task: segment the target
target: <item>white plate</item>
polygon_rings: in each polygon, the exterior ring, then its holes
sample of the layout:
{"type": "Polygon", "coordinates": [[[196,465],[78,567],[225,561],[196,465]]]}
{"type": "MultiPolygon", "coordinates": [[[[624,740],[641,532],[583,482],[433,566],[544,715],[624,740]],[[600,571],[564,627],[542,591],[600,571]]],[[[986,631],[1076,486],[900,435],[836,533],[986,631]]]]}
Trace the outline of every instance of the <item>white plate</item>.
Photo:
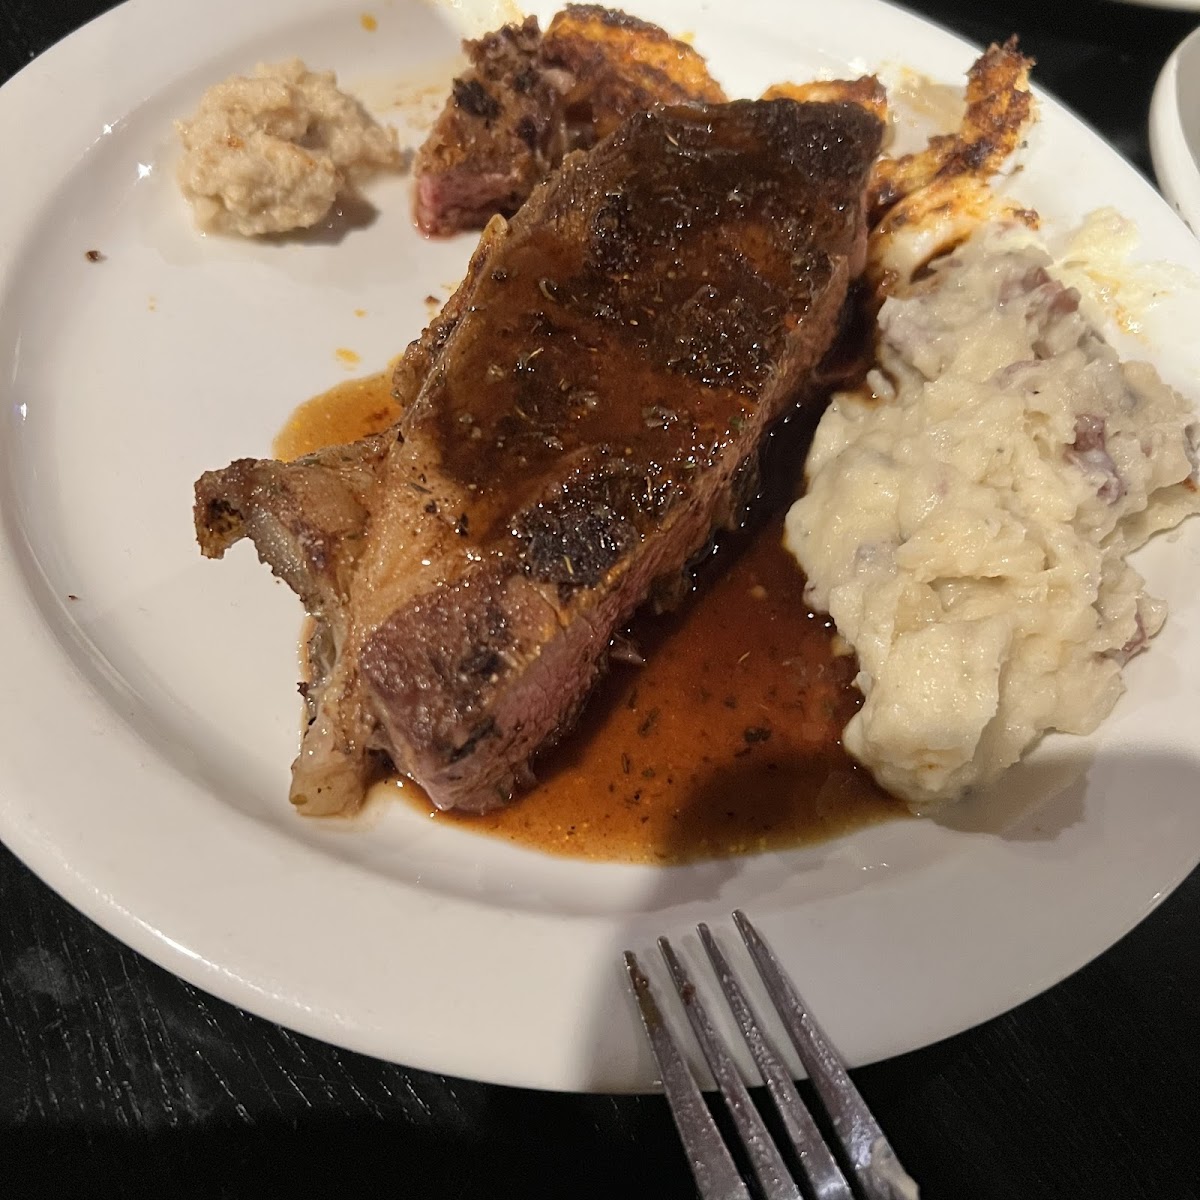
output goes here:
{"type": "MultiPolygon", "coordinates": [[[[669,870],[560,861],[430,822],[397,805],[354,829],[297,819],[285,798],[299,715],[294,683],[300,611],[245,546],[220,566],[200,560],[191,531],[191,483],[203,469],[263,452],[295,403],[345,375],[334,350],[348,346],[377,368],[425,322],[427,292],[442,295],[464,269],[471,239],[426,243],[412,232],[406,179],[377,186],[378,221],[335,242],[258,245],[196,236],[171,181],[172,117],[189,112],[206,84],[258,60],[300,54],[378,102],[406,78],[409,95],[449,77],[459,37],[512,14],[489,3],[368,0],[376,31],[338,0],[146,0],[113,11],[33,63],[0,93],[0,139],[11,167],[0,197],[0,503],[0,663],[0,834],[47,882],[122,940],[203,988],[283,1024],[363,1052],[476,1079],[563,1089],[639,1089],[654,1079],[623,985],[618,952],[745,907],[784,954],[832,1034],[856,1064],[928,1044],[1009,1008],[1079,967],[1143,917],[1197,862],[1200,837],[1194,720],[1200,689],[1200,551],[1195,534],[1153,546],[1139,561],[1175,614],[1152,651],[1129,668],[1129,694],[1096,740],[1052,739],[991,801],[956,814],[956,826],[899,822],[806,850],[669,870]]],[[[955,82],[975,56],[965,43],[873,0],[821,3],[642,0],[638,11],[694,38],[731,91],[753,95],[771,81],[899,61],[955,82]]],[[[1060,230],[1105,200],[1142,223],[1146,255],[1200,268],[1200,247],[1139,175],[1060,107],[1045,100],[1019,189],[1060,230]]],[[[1196,383],[1195,295],[1181,293],[1158,307],[1159,363],[1172,381],[1196,383]]],[[[413,102],[390,115],[420,123],[413,102]]]]}
{"type": "Polygon", "coordinates": [[[1195,232],[1200,233],[1200,29],[1196,29],[1172,54],[1159,76],[1152,99],[1149,127],[1152,157],[1156,176],[1162,191],[1195,232]]]}

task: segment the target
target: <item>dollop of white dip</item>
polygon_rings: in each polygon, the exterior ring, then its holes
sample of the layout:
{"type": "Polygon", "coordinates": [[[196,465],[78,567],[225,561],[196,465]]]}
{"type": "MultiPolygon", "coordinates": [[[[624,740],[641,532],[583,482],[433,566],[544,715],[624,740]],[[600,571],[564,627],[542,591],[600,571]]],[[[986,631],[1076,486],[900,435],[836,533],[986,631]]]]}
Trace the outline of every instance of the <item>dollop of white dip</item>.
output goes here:
{"type": "Polygon", "coordinates": [[[1166,612],[1124,557],[1154,534],[1200,509],[1197,446],[1200,434],[1192,407],[1145,363],[1124,363],[1078,310],[1078,294],[1051,276],[1049,257],[1027,239],[987,227],[945,260],[905,299],[887,299],[879,315],[877,364],[861,391],[837,395],[820,422],[807,464],[808,490],[787,515],[786,543],[807,575],[806,601],[832,618],[858,657],[863,706],[844,730],[844,746],[891,792],[922,811],[997,778],[1046,730],[1088,733],[1109,713],[1122,690],[1121,667],[1161,626],[1166,612]]]}
{"type": "Polygon", "coordinates": [[[327,216],[339,194],[352,193],[363,178],[379,169],[398,167],[402,162],[395,131],[379,126],[356,99],[339,90],[334,72],[311,72],[299,58],[273,65],[258,64],[252,77],[233,76],[207,90],[191,120],[175,122],[185,153],[176,173],[181,189],[191,203],[200,229],[253,236],[311,227],[327,216]]]}

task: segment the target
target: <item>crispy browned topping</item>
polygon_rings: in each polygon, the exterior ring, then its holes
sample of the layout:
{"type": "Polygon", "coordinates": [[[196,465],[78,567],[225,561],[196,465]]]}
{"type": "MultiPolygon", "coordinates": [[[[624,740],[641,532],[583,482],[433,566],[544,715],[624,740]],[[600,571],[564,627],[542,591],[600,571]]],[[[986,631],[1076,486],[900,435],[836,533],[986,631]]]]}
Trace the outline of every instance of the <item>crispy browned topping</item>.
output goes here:
{"type": "Polygon", "coordinates": [[[1035,60],[1020,53],[1015,35],[1002,45],[992,44],[968,71],[966,116],[958,133],[931,138],[925,149],[899,158],[880,157],[875,167],[868,193],[870,219],[873,225],[897,202],[939,179],[969,175],[981,177],[994,173],[1017,148],[1033,115],[1033,98],[1028,88],[1028,77],[1035,60]]]}
{"type": "Polygon", "coordinates": [[[415,158],[417,222],[426,233],[445,233],[483,226],[493,214],[512,216],[539,179],[544,178],[571,148],[587,148],[616,128],[626,116],[658,106],[724,100],[724,93],[709,74],[701,56],[657,26],[597,5],[570,5],[554,17],[544,37],[533,16],[463,44],[472,65],[455,81],[446,105],[415,158]]]}
{"type": "Polygon", "coordinates": [[[542,59],[547,65],[569,71],[575,80],[565,98],[568,110],[584,106],[589,110],[594,138],[604,137],[630,114],[664,104],[723,101],[726,95],[709,73],[704,59],[690,46],[669,36],[662,28],[622,13],[595,5],[569,5],[553,18],[542,43],[542,59]]]}

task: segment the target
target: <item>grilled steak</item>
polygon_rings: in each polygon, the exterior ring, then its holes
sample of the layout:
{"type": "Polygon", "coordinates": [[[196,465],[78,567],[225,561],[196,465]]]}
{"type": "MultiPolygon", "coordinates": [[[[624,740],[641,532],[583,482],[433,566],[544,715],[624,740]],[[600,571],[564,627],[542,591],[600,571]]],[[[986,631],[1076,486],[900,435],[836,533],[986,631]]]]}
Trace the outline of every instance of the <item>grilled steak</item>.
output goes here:
{"type": "Polygon", "coordinates": [[[768,426],[810,388],[814,369],[835,336],[850,280],[861,269],[865,248],[863,189],[881,140],[881,122],[858,105],[777,100],[661,110],[634,116],[589,154],[572,154],[511,221],[489,224],[460,291],[397,369],[396,390],[409,403],[393,433],[287,466],[241,462],[198,481],[196,519],[202,550],[217,557],[242,533],[317,612],[328,673],[309,691],[311,722],[293,771],[292,801],[307,813],[341,812],[356,807],[384,755],[421,784],[437,806],[480,810],[505,802],[529,779],[532,756],[569,730],[603,666],[610,640],[641,603],[677,594],[684,567],[736,508],[737,490],[768,426]]]}
{"type": "Polygon", "coordinates": [[[416,220],[423,233],[446,234],[462,229],[481,227],[494,213],[513,214],[540,179],[561,160],[565,147],[561,81],[543,71],[537,57],[542,35],[535,16],[518,25],[509,25],[478,40],[463,43],[472,66],[464,75],[455,79],[445,106],[415,158],[416,220]]]}
{"type": "Polygon", "coordinates": [[[415,158],[417,223],[424,232],[438,235],[483,226],[493,214],[512,215],[540,180],[573,148],[587,148],[612,131],[628,115],[660,105],[725,99],[698,53],[654,25],[597,5],[570,5],[554,17],[544,37],[534,16],[463,44],[471,67],[454,81],[446,105],[415,158]]]}

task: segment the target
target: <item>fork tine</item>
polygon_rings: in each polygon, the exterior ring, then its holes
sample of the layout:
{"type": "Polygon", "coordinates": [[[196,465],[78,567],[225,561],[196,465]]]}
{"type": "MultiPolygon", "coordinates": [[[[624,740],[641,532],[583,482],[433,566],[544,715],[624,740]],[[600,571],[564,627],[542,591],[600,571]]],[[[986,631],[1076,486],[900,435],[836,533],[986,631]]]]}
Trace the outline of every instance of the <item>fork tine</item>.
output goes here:
{"type": "Polygon", "coordinates": [[[850,1078],[841,1059],[800,998],[776,956],[743,912],[735,910],[732,916],[806,1070],[823,1103],[866,1200],[916,1200],[919,1192],[914,1181],[905,1173],[883,1133],[850,1078]]]}
{"type": "Polygon", "coordinates": [[[633,953],[626,950],[624,959],[642,1019],[660,1074],[669,1105],[699,1191],[704,1200],[750,1200],[749,1192],[742,1180],[700,1091],[658,1007],[647,979],[633,953]]]}
{"type": "Polygon", "coordinates": [[[737,1068],[712,1024],[698,993],[666,937],[659,937],[658,944],[695,1034],[726,1103],[752,1167],[767,1200],[802,1200],[800,1192],[751,1099],[737,1068]]]}
{"type": "Polygon", "coordinates": [[[771,1096],[817,1200],[853,1200],[853,1195],[843,1173],[830,1152],[800,1096],[795,1084],[771,1043],[762,1030],[734,972],[706,924],[701,923],[697,929],[720,985],[771,1096]]]}

